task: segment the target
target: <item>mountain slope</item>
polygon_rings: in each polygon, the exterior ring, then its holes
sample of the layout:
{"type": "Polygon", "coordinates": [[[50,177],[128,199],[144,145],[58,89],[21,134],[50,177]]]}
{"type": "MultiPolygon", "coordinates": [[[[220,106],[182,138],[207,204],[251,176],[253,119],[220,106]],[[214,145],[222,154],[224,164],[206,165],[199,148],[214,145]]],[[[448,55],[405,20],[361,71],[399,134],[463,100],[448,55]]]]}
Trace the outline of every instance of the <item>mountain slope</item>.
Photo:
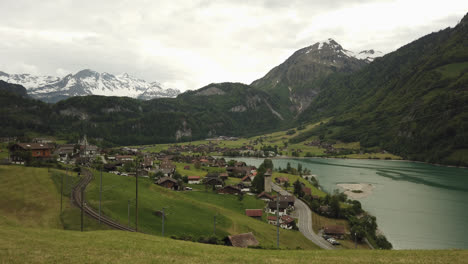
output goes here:
{"type": "Polygon", "coordinates": [[[299,121],[315,120],[325,117],[336,116],[332,121],[318,129],[315,134],[327,138],[348,141],[360,141],[363,147],[380,147],[409,159],[440,163],[461,164],[468,165],[468,131],[468,54],[468,18],[466,15],[459,25],[423,37],[377,60],[357,73],[343,77],[330,76],[324,83],[322,91],[313,101],[310,108],[301,114],[299,121]]]}
{"type": "Polygon", "coordinates": [[[312,99],[321,91],[322,81],[331,74],[346,74],[358,71],[382,53],[371,50],[355,53],[345,49],[332,38],[322,42],[318,42],[310,46],[301,49],[297,51],[284,62],[270,70],[264,77],[253,82],[251,85],[277,95],[283,99],[283,103],[290,105],[290,111],[299,113],[305,110],[309,106],[312,99]]]}
{"type": "Polygon", "coordinates": [[[209,85],[196,91],[191,91],[180,95],[176,98],[163,98],[146,101],[123,97],[111,97],[97,96],[75,97],[50,105],[31,99],[25,99],[12,94],[6,94],[1,97],[0,113],[2,113],[0,125],[5,136],[22,135],[30,132],[47,133],[52,134],[73,140],[78,139],[79,134],[86,134],[90,137],[103,139],[104,142],[123,145],[138,144],[165,143],[182,140],[201,139],[219,135],[234,136],[251,135],[256,133],[269,131],[283,126],[290,116],[282,115],[279,102],[265,92],[243,84],[235,83],[222,83],[209,85]]]}
{"type": "Polygon", "coordinates": [[[108,73],[100,73],[87,69],[79,72],[74,75],[70,74],[62,78],[47,76],[34,76],[27,74],[8,74],[0,71],[0,79],[11,83],[20,84],[27,88],[30,95],[35,98],[48,102],[54,102],[75,96],[95,95],[114,96],[124,96],[146,100],[155,98],[174,97],[178,95],[181,91],[174,89],[163,89],[158,82],[149,83],[143,80],[132,77],[127,74],[117,75],[116,76],[108,73]]]}

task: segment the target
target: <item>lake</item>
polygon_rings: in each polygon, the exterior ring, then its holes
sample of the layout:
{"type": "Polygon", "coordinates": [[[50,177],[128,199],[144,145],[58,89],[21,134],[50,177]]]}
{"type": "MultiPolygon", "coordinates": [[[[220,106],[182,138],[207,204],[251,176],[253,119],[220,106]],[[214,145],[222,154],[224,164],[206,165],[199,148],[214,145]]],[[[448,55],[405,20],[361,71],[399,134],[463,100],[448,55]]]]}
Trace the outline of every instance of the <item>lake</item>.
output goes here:
{"type": "MultiPolygon", "coordinates": [[[[299,163],[316,175],[322,188],[329,193],[338,188],[337,183],[369,183],[376,186],[371,195],[360,200],[364,209],[376,217],[379,228],[393,245],[394,249],[431,249],[468,248],[468,169],[436,166],[422,163],[399,161],[336,159],[335,159],[309,158],[305,159],[272,159],[275,167],[286,168],[288,161],[294,168],[299,163]]],[[[248,158],[234,158],[258,167],[264,159],[248,158]]]]}

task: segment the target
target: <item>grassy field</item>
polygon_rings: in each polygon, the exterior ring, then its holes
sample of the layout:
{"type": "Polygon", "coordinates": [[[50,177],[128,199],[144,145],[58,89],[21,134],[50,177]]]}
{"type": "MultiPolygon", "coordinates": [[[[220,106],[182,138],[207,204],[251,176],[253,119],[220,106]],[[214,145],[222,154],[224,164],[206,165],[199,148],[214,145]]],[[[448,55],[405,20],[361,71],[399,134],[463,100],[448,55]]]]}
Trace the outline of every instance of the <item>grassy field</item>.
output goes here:
{"type": "Polygon", "coordinates": [[[413,264],[424,263],[465,263],[468,256],[468,250],[436,250],[392,251],[370,250],[335,250],[331,251],[319,250],[273,250],[245,249],[221,246],[216,246],[175,240],[154,236],[118,231],[75,232],[49,229],[32,229],[6,226],[8,227],[0,228],[0,262],[5,263],[185,263],[269,263],[373,263],[409,263],[413,264]]]}
{"type": "Polygon", "coordinates": [[[288,173],[273,172],[272,178],[273,182],[277,177],[282,177],[287,178],[289,179],[290,187],[286,188],[282,188],[286,189],[292,193],[294,189],[293,190],[293,185],[296,180],[298,180],[303,183],[304,183],[306,187],[311,189],[311,194],[313,195],[317,195],[320,197],[325,197],[326,193],[312,185],[309,181],[303,178],[298,175],[286,174],[288,173]]]}
{"type": "MultiPolygon", "coordinates": [[[[70,189],[69,187],[71,183],[77,181],[76,173],[71,177],[64,178],[64,191],[62,212],[60,212],[60,197],[61,175],[65,175],[65,171],[51,170],[49,171],[45,168],[38,168],[19,166],[0,166],[0,177],[3,181],[0,185],[0,225],[61,229],[76,230],[80,230],[80,211],[76,207],[72,206],[69,199],[70,189]]],[[[108,229],[104,226],[99,226],[94,219],[85,217],[84,226],[86,230],[108,229]]]]}
{"type": "Polygon", "coordinates": [[[8,158],[9,156],[9,150],[7,148],[7,144],[5,143],[0,143],[0,160],[3,159],[8,158]]]}
{"type": "MultiPolygon", "coordinates": [[[[276,236],[276,231],[275,227],[264,222],[245,216],[245,209],[261,209],[265,206],[263,201],[247,195],[240,201],[237,196],[216,194],[204,189],[197,191],[176,192],[158,186],[152,183],[148,179],[140,178],[139,183],[139,217],[138,221],[139,230],[149,234],[162,235],[162,220],[160,216],[156,216],[154,212],[166,208],[167,217],[165,223],[165,235],[172,236],[189,235],[194,238],[211,236],[213,232],[213,217],[217,215],[216,235],[221,238],[229,234],[235,234],[247,232],[253,232],[263,247],[274,247],[276,236]]],[[[104,214],[123,223],[128,223],[128,200],[131,199],[130,225],[135,227],[135,204],[134,200],[135,192],[135,179],[111,174],[103,173],[103,192],[102,209],[104,214]]],[[[314,249],[318,247],[296,231],[281,230],[281,248],[293,248],[314,249]]],[[[87,202],[97,209],[99,193],[97,173],[96,178],[87,188],[87,202]]]]}

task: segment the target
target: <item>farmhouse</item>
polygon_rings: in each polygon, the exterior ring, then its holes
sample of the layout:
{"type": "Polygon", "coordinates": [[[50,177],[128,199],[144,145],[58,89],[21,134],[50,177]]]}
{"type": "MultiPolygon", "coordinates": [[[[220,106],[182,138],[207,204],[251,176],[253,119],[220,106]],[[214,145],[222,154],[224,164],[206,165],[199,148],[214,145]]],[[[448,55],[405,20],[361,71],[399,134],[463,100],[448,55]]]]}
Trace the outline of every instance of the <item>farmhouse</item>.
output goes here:
{"type": "Polygon", "coordinates": [[[241,190],[237,187],[229,185],[222,188],[217,191],[220,194],[234,194],[236,195],[241,193],[241,190]]]}
{"type": "Polygon", "coordinates": [[[284,196],[280,195],[279,198],[280,202],[285,202],[287,203],[289,207],[294,207],[295,199],[295,197],[291,195],[286,195],[284,196]]]}
{"type": "Polygon", "coordinates": [[[54,155],[57,155],[59,161],[66,161],[72,158],[72,157],[75,152],[75,146],[72,144],[66,144],[60,146],[55,150],[54,155]]]}
{"type": "Polygon", "coordinates": [[[275,216],[269,215],[267,218],[269,224],[276,225],[277,225],[277,217],[275,216]]]}
{"type": "Polygon", "coordinates": [[[52,145],[39,143],[17,143],[10,147],[11,159],[14,162],[23,162],[28,155],[33,158],[50,158],[53,147],[52,145]]]}
{"type": "Polygon", "coordinates": [[[326,225],[324,228],[324,234],[334,236],[340,237],[344,235],[345,233],[345,228],[344,226],[334,225],[326,225]]]}
{"type": "Polygon", "coordinates": [[[200,176],[188,176],[188,184],[200,184],[200,176]]]}
{"type": "Polygon", "coordinates": [[[163,187],[174,190],[178,190],[179,186],[177,181],[175,179],[168,177],[164,177],[157,181],[157,184],[163,187]]]}
{"type": "Polygon", "coordinates": [[[263,210],[261,209],[246,209],[245,212],[247,216],[260,220],[261,220],[263,214],[263,210]]]}
{"type": "Polygon", "coordinates": [[[291,216],[287,215],[282,215],[280,219],[280,227],[284,229],[292,229],[294,225],[295,221],[291,216]]]}
{"type": "Polygon", "coordinates": [[[259,245],[259,243],[251,231],[248,233],[241,234],[229,236],[228,237],[229,244],[235,247],[239,247],[246,248],[250,246],[255,246],[259,245]]]}
{"type": "MultiPolygon", "coordinates": [[[[287,214],[287,210],[289,207],[287,202],[281,201],[279,203],[279,214],[280,216],[285,215],[287,214]]],[[[276,214],[277,204],[277,202],[275,201],[269,201],[267,207],[267,212],[271,214],[276,214]]]]}

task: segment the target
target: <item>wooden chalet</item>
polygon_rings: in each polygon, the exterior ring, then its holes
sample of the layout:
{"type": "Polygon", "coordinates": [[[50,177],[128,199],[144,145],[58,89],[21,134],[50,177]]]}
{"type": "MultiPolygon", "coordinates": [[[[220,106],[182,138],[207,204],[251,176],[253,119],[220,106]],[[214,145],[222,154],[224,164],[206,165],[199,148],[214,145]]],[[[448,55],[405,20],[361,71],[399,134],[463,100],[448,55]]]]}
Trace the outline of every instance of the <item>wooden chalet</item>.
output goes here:
{"type": "Polygon", "coordinates": [[[52,156],[52,150],[54,149],[53,145],[48,144],[36,143],[16,143],[10,147],[11,158],[12,162],[21,162],[25,161],[23,160],[25,153],[30,153],[31,157],[40,159],[40,158],[44,159],[51,158],[52,156]]]}
{"type": "Polygon", "coordinates": [[[295,199],[295,197],[291,195],[280,195],[279,198],[280,202],[285,202],[287,203],[289,207],[294,207],[295,199]]]}
{"type": "MultiPolygon", "coordinates": [[[[287,210],[289,207],[287,202],[281,201],[279,203],[279,214],[280,216],[285,215],[287,214],[287,210]]],[[[267,207],[267,212],[271,214],[276,214],[277,205],[277,201],[269,201],[267,207]]]]}
{"type": "Polygon", "coordinates": [[[174,190],[178,190],[179,189],[179,185],[177,181],[175,179],[168,177],[163,177],[157,181],[157,184],[163,187],[174,190]]]}
{"type": "Polygon", "coordinates": [[[276,179],[275,177],[275,182],[278,184],[283,184],[290,181],[289,180],[287,177],[277,177],[276,179]]]}
{"type": "Polygon", "coordinates": [[[241,189],[235,186],[234,186],[229,185],[217,190],[218,193],[221,194],[232,194],[236,195],[241,194],[241,189]]]}
{"type": "Polygon", "coordinates": [[[277,225],[277,218],[276,216],[268,215],[267,218],[268,223],[273,225],[277,225]]]}
{"type": "Polygon", "coordinates": [[[288,215],[282,215],[280,219],[280,227],[284,229],[292,229],[294,225],[295,219],[288,215]]]}

